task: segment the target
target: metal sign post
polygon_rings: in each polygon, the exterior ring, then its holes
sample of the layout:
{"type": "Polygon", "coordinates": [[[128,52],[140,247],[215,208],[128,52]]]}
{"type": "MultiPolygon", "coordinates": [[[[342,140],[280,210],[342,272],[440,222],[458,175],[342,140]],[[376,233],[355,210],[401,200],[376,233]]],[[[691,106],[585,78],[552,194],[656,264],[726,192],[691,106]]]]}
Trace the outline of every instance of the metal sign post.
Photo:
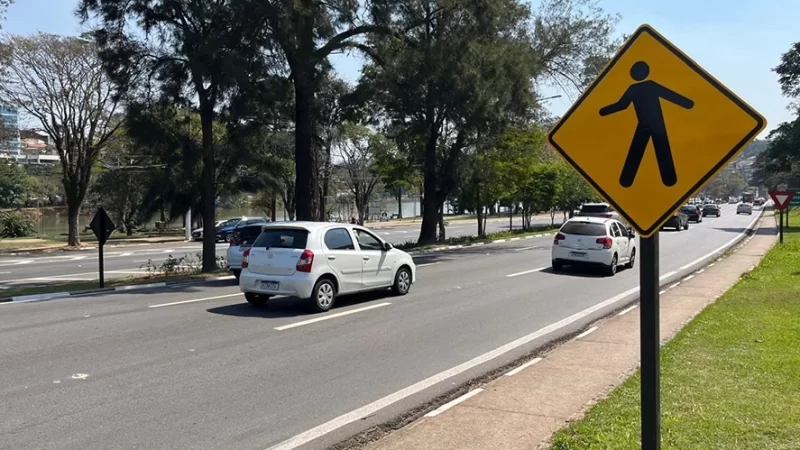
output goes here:
{"type": "Polygon", "coordinates": [[[640,281],[640,312],[641,406],[642,449],[660,449],[660,363],[659,282],[659,244],[658,233],[651,237],[640,239],[641,252],[640,281]]]}
{"type": "Polygon", "coordinates": [[[115,225],[111,220],[104,208],[99,207],[90,224],[90,227],[94,233],[98,240],[98,254],[99,258],[98,262],[99,278],[99,287],[104,289],[104,246],[108,238],[115,229],[115,225]]]}

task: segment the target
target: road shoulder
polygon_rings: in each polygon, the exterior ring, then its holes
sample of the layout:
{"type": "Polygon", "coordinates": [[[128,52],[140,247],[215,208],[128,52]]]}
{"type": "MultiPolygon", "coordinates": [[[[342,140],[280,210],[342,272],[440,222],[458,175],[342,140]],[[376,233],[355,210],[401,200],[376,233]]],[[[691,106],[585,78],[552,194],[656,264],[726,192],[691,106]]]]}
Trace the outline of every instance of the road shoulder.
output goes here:
{"type": "MultiPolygon", "coordinates": [[[[431,414],[364,447],[371,450],[477,450],[501,448],[507,450],[545,448],[554,432],[583,416],[590,407],[637,370],[639,355],[639,310],[629,308],[593,324],[586,332],[545,354],[535,363],[521,370],[513,371],[481,387],[482,391],[435,414],[431,414]]],[[[776,241],[774,214],[766,214],[755,234],[723,257],[667,288],[661,297],[661,342],[668,341],[700,312],[735,284],[743,274],[755,267],[776,241]]]]}

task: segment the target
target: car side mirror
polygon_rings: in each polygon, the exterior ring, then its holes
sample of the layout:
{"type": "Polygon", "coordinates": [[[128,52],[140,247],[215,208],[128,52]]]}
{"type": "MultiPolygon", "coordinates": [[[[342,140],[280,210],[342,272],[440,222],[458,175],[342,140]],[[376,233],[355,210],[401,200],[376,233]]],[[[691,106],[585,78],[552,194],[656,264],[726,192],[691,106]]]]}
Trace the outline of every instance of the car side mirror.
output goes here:
{"type": "Polygon", "coordinates": [[[632,239],[635,238],[635,234],[634,230],[630,229],[628,231],[628,237],[632,239]]]}
{"type": "Polygon", "coordinates": [[[392,244],[388,242],[384,242],[383,245],[383,249],[384,251],[388,251],[392,249],[393,248],[392,244]]]}

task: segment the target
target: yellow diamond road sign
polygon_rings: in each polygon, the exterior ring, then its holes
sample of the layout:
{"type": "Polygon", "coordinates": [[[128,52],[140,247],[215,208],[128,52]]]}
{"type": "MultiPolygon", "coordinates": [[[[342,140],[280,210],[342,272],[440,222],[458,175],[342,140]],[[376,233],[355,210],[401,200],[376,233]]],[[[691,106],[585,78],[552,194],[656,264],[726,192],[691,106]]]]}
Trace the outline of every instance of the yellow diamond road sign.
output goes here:
{"type": "Polygon", "coordinates": [[[644,238],[653,235],[685,201],[705,185],[766,127],[766,120],[759,114],[648,25],[642,25],[625,43],[603,71],[548,134],[549,142],[644,238]]]}

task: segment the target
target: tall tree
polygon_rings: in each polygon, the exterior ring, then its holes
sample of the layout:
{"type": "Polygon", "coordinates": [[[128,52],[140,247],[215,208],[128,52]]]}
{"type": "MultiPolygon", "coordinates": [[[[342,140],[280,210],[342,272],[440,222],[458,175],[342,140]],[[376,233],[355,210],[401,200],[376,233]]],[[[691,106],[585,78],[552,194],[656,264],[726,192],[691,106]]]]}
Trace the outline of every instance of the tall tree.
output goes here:
{"type": "MultiPolygon", "coordinates": [[[[319,181],[314,142],[314,128],[320,114],[315,107],[315,99],[320,90],[326,73],[330,66],[328,60],[330,55],[354,49],[372,55],[372,50],[361,38],[367,35],[396,35],[402,33],[393,27],[394,11],[402,5],[385,0],[375,0],[366,7],[358,2],[347,1],[320,2],[313,0],[260,0],[254,1],[250,12],[267,25],[264,44],[267,53],[283,59],[294,88],[295,158],[297,213],[298,220],[313,220],[317,218],[319,209],[316,203],[319,181]]],[[[405,22],[405,29],[414,27],[433,16],[430,14],[411,24],[405,22]]]]}
{"type": "MultiPolygon", "coordinates": [[[[784,95],[796,101],[800,96],[800,41],[794,43],[787,52],[781,56],[780,64],[773,69],[779,75],[779,83],[784,95]]],[[[799,107],[796,103],[794,107],[799,107]]]]}
{"type": "Polygon", "coordinates": [[[796,185],[800,184],[800,117],[791,122],[781,124],[775,129],[771,131],[768,137],[769,147],[757,156],[755,162],[754,181],[759,185],[774,188],[779,184],[784,184],[796,185]]]}
{"type": "Polygon", "coordinates": [[[97,47],[90,41],[81,37],[66,37],[39,33],[28,37],[12,35],[1,42],[0,53],[6,59],[5,70],[0,81],[0,101],[13,105],[36,120],[48,135],[60,158],[62,176],[68,211],[68,245],[79,246],[78,217],[90,183],[91,169],[107,143],[121,124],[119,103],[97,57],[97,47]]]}
{"type": "Polygon", "coordinates": [[[394,127],[400,127],[405,140],[414,143],[413,149],[422,165],[424,192],[422,225],[418,242],[426,243],[436,239],[436,228],[445,198],[454,191],[465,150],[472,147],[481,152],[479,144],[496,133],[510,121],[524,119],[525,110],[530,108],[530,83],[533,78],[548,76],[559,82],[579,80],[585,58],[606,48],[612,20],[585,0],[546,0],[534,14],[516,0],[456,2],[452,0],[404,1],[400,22],[415,23],[435,10],[441,11],[436,19],[410,32],[405,44],[390,37],[377,40],[376,51],[382,63],[365,67],[360,89],[368,90],[368,85],[394,127]],[[500,86],[515,94],[506,96],[500,86]],[[516,50],[524,45],[525,51],[516,50]]]}
{"type": "Polygon", "coordinates": [[[10,5],[14,3],[14,0],[0,0],[0,29],[2,26],[2,22],[6,19],[5,15],[10,5]]]}
{"type": "Polygon", "coordinates": [[[102,26],[93,34],[101,49],[100,55],[103,65],[121,92],[131,99],[144,94],[155,95],[163,100],[195,108],[199,114],[202,134],[201,159],[201,176],[204,238],[203,243],[203,271],[216,271],[215,216],[216,184],[214,122],[222,104],[235,86],[248,81],[251,75],[264,70],[255,40],[262,24],[256,23],[249,9],[249,2],[234,0],[81,0],[78,12],[84,22],[96,17],[102,26]]]}
{"type": "Polygon", "coordinates": [[[391,144],[384,136],[370,131],[367,127],[348,123],[343,127],[341,139],[336,147],[336,152],[334,156],[342,173],[341,178],[343,183],[353,194],[358,214],[358,222],[363,225],[367,212],[368,204],[374,193],[377,186],[381,179],[376,162],[376,154],[385,153],[391,144]]]}

